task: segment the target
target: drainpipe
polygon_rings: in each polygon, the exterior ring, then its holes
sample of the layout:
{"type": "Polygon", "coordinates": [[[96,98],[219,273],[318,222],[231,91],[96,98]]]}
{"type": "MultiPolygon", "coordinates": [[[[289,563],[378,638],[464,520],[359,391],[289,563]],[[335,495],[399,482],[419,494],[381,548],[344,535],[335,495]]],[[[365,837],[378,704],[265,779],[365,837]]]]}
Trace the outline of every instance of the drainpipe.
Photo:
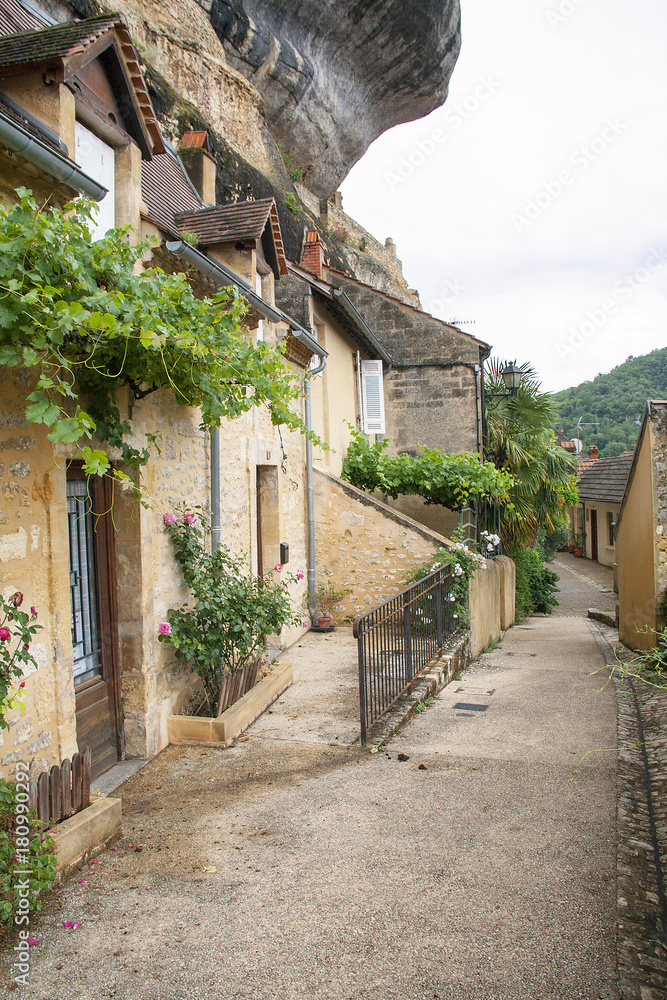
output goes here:
{"type": "Polygon", "coordinates": [[[211,502],[211,549],[213,556],[218,551],[221,539],[220,479],[220,453],[219,428],[210,431],[210,450],[211,454],[210,467],[211,482],[210,486],[211,502]]]}
{"type": "MultiPolygon", "coordinates": [[[[307,584],[308,588],[308,606],[311,623],[315,624],[314,610],[315,592],[315,528],[312,442],[308,436],[306,440],[307,513],[308,541],[307,584]]],[[[305,401],[305,423],[308,430],[312,430],[311,393],[311,378],[324,370],[327,360],[327,352],[313,341],[317,348],[315,352],[320,359],[319,365],[307,372],[304,379],[305,401]]]]}
{"type": "Polygon", "coordinates": [[[100,202],[108,192],[107,188],[90,177],[66,156],[32,136],[19,125],[10,121],[0,113],[0,142],[14,152],[18,153],[29,162],[39,167],[60,182],[82,193],[94,201],[100,202]]]}

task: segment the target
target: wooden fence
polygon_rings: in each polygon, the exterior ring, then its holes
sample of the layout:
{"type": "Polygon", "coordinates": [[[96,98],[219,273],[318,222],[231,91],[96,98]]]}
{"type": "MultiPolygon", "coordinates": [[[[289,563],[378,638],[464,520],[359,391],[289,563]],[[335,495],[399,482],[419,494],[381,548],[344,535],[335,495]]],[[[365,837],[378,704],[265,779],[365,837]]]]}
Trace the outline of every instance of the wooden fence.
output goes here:
{"type": "Polygon", "coordinates": [[[30,779],[28,783],[28,807],[35,810],[44,830],[88,807],[90,803],[91,765],[91,751],[87,748],[83,755],[76,753],[71,760],[65,759],[60,766],[55,765],[47,772],[41,773],[37,779],[30,779]]]}

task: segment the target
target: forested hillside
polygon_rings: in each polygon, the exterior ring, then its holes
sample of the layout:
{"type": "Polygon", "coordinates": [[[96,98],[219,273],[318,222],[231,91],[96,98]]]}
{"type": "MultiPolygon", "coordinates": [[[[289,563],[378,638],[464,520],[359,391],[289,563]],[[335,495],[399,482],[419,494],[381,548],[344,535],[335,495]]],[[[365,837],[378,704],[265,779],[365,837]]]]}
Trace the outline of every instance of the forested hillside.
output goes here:
{"type": "Polygon", "coordinates": [[[558,429],[563,428],[568,438],[578,436],[583,440],[585,449],[596,444],[602,457],[612,457],[634,447],[646,399],[667,399],[667,347],[639,357],[631,357],[608,373],[599,375],[595,379],[554,394],[560,406],[558,429]]]}

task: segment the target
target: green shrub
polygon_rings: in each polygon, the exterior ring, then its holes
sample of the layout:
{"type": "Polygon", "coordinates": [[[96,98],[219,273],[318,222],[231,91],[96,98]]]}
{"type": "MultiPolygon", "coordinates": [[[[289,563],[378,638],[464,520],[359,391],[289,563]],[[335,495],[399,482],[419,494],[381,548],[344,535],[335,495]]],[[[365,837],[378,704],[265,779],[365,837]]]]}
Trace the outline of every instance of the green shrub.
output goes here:
{"type": "Polygon", "coordinates": [[[27,927],[30,912],[36,912],[42,908],[41,893],[53,883],[56,872],[56,861],[53,851],[53,841],[51,837],[40,832],[41,826],[33,810],[27,814],[27,822],[23,821],[23,814],[17,815],[17,786],[0,779],[0,925],[4,933],[13,925],[27,927]],[[26,836],[20,832],[27,825],[31,832],[26,836]],[[27,882],[28,894],[22,884],[27,882]]]}
{"type": "Polygon", "coordinates": [[[543,565],[542,556],[538,547],[518,547],[507,553],[516,564],[516,617],[518,622],[536,613],[550,614],[558,602],[554,595],[557,591],[558,574],[543,565]]]}
{"type": "Polygon", "coordinates": [[[538,542],[540,551],[544,562],[552,562],[557,552],[567,551],[568,547],[569,530],[562,528],[550,533],[544,532],[538,532],[538,542]]]}

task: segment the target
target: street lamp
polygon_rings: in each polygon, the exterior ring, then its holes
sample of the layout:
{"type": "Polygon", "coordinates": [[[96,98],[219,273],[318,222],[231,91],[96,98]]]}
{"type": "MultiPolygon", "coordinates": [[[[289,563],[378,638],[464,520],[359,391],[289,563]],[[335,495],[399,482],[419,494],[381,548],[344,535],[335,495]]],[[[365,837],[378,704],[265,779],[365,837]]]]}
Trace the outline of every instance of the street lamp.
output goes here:
{"type": "Polygon", "coordinates": [[[501,370],[501,377],[509,395],[515,395],[520,387],[522,378],[522,371],[513,363],[509,363],[501,370]]]}

